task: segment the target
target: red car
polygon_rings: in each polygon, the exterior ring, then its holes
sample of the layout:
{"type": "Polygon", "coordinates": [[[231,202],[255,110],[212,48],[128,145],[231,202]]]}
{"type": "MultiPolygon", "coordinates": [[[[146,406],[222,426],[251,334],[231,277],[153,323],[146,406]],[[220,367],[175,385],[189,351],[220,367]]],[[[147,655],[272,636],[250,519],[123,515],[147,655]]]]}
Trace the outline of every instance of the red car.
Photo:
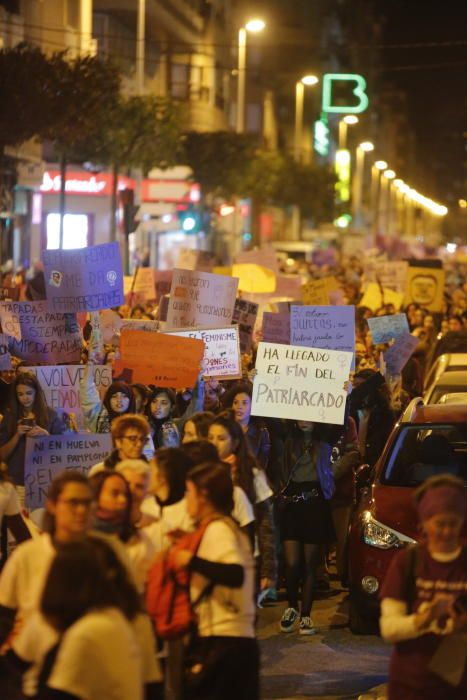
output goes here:
{"type": "MultiPolygon", "coordinates": [[[[395,552],[400,548],[417,541],[420,535],[413,499],[413,489],[431,475],[449,473],[462,477],[467,485],[467,405],[424,405],[421,398],[413,400],[391,433],[381,456],[374,468],[364,465],[357,470],[357,500],[349,529],[348,556],[350,627],[354,633],[373,633],[378,631],[378,594],[387,569],[395,552]]],[[[467,538],[467,526],[463,534],[467,538]]]]}

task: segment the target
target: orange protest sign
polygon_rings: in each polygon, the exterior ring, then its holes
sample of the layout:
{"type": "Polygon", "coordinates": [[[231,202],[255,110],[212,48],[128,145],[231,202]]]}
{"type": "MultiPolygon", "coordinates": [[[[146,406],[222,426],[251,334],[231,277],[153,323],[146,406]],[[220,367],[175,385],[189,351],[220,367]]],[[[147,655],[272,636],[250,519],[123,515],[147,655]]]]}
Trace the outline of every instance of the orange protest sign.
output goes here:
{"type": "Polygon", "coordinates": [[[194,387],[200,370],[200,366],[204,353],[204,344],[202,340],[137,330],[130,330],[121,332],[120,347],[120,359],[114,364],[114,374],[117,376],[124,371],[131,372],[131,381],[163,387],[182,388],[194,387]]]}

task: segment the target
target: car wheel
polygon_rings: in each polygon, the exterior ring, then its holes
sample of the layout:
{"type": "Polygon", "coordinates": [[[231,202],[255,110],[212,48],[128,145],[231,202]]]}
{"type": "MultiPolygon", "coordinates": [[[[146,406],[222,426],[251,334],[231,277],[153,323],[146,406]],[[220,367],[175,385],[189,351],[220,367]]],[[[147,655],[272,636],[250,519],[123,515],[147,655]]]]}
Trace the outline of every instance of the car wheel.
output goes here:
{"type": "Polygon", "coordinates": [[[362,635],[379,634],[379,629],[378,620],[362,604],[358,596],[351,589],[349,596],[349,626],[352,633],[362,635]]]}

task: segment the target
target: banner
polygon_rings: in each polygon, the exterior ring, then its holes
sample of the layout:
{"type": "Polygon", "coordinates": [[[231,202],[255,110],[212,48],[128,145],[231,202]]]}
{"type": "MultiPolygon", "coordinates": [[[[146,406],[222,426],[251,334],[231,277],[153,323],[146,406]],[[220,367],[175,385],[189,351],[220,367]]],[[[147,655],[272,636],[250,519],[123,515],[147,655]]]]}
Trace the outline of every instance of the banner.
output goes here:
{"type": "Polygon", "coordinates": [[[117,307],[124,304],[124,295],[120,248],[118,242],[114,242],[86,248],[67,250],[60,249],[43,251],[44,271],[46,286],[46,292],[49,309],[62,312],[96,311],[102,309],[117,307]]]}
{"type": "Polygon", "coordinates": [[[290,313],[280,313],[264,312],[263,316],[262,335],[263,341],[271,343],[276,343],[290,345],[290,313]]]}
{"type": "Polygon", "coordinates": [[[239,379],[242,375],[239,335],[239,330],[238,326],[230,326],[225,328],[207,329],[197,329],[170,331],[169,334],[187,338],[196,338],[204,342],[203,373],[204,377],[228,379],[239,379]]]}
{"type": "Polygon", "coordinates": [[[97,434],[89,433],[71,433],[62,435],[54,435],[26,438],[25,463],[25,503],[28,508],[33,509],[44,507],[50,483],[61,471],[73,469],[87,474],[91,467],[105,459],[112,450],[112,441],[110,433],[97,434]]]}
{"type": "Polygon", "coordinates": [[[68,364],[80,361],[82,341],[81,331],[74,314],[57,313],[49,311],[46,300],[36,302],[3,302],[0,307],[6,308],[8,313],[14,315],[19,326],[21,341],[11,337],[9,344],[10,352],[21,359],[32,364],[68,364]]]}
{"type": "Polygon", "coordinates": [[[329,349],[354,353],[355,345],[355,306],[292,306],[291,313],[291,344],[308,347],[329,349]]]}
{"type": "MultiPolygon", "coordinates": [[[[44,393],[48,406],[60,414],[64,412],[74,414],[79,427],[84,429],[84,417],[82,411],[79,392],[80,382],[84,375],[86,365],[63,365],[55,366],[46,365],[38,367],[32,366],[20,367],[18,371],[25,371],[33,373],[36,377],[44,393]]],[[[112,369],[110,365],[91,365],[95,385],[102,399],[112,382],[112,369]]]]}
{"type": "Polygon", "coordinates": [[[384,261],[380,262],[366,261],[364,265],[364,274],[366,282],[370,282],[377,283],[384,288],[397,292],[401,294],[405,294],[407,281],[408,263],[405,261],[395,262],[397,261],[384,261]]]}
{"type": "Polygon", "coordinates": [[[367,322],[372,336],[373,343],[376,344],[389,342],[404,334],[409,334],[410,330],[405,312],[398,314],[369,318],[367,322]]]}
{"type": "Polygon", "coordinates": [[[347,392],[343,384],[348,380],[353,353],[260,342],[256,360],[257,373],[254,379],[252,409],[252,415],[290,419],[314,421],[342,425],[344,421],[347,392]]]}
{"type": "Polygon", "coordinates": [[[199,374],[204,352],[204,344],[202,340],[172,335],[136,330],[126,330],[121,333],[120,346],[120,358],[114,363],[114,373],[118,376],[123,373],[124,380],[130,383],[137,382],[161,387],[182,388],[192,388],[196,383],[199,374]]]}
{"type": "Polygon", "coordinates": [[[311,280],[302,286],[301,291],[301,296],[303,304],[311,306],[325,306],[330,304],[328,284],[325,279],[319,279],[317,280],[311,280]]]}
{"type": "Polygon", "coordinates": [[[399,293],[387,288],[382,288],[376,283],[369,283],[366,289],[363,297],[359,303],[359,306],[365,306],[376,312],[380,308],[387,304],[392,304],[396,310],[400,309],[404,299],[403,294],[399,293]]]}
{"type": "Polygon", "coordinates": [[[240,349],[241,353],[250,353],[253,338],[253,334],[257,317],[259,305],[244,299],[237,298],[235,302],[232,323],[238,325],[240,337],[240,349]]]}
{"type": "Polygon", "coordinates": [[[438,312],[442,311],[443,305],[443,297],[445,281],[445,273],[443,269],[417,266],[408,268],[407,279],[407,289],[404,304],[415,303],[431,312],[438,312]]]}
{"type": "Polygon", "coordinates": [[[7,335],[1,332],[0,337],[0,371],[7,371],[12,369],[11,360],[11,356],[8,350],[9,339],[7,335]]]}
{"type": "Polygon", "coordinates": [[[204,272],[174,269],[167,319],[167,329],[183,328],[196,326],[214,328],[223,324],[231,324],[239,279],[204,272]]]}
{"type": "Polygon", "coordinates": [[[398,337],[396,341],[383,355],[384,360],[386,367],[386,373],[390,376],[396,376],[400,373],[415,350],[420,341],[419,339],[409,333],[405,333],[398,337]]]}

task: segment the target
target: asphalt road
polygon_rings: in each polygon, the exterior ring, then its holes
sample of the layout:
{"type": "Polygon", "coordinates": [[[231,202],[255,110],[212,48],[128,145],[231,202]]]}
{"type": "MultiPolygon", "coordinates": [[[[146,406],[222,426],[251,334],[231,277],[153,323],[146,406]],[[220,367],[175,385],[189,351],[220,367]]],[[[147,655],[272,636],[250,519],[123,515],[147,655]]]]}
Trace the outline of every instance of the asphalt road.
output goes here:
{"type": "Polygon", "coordinates": [[[282,635],[279,630],[279,620],[286,606],[286,602],[279,602],[260,610],[258,636],[260,641],[262,665],[262,699],[267,700],[288,700],[292,698],[318,698],[322,700],[353,699],[386,681],[390,649],[381,639],[375,636],[353,636],[347,626],[346,593],[333,584],[333,589],[329,595],[316,601],[313,606],[312,616],[319,633],[309,637],[299,636],[297,632],[282,635]]]}

